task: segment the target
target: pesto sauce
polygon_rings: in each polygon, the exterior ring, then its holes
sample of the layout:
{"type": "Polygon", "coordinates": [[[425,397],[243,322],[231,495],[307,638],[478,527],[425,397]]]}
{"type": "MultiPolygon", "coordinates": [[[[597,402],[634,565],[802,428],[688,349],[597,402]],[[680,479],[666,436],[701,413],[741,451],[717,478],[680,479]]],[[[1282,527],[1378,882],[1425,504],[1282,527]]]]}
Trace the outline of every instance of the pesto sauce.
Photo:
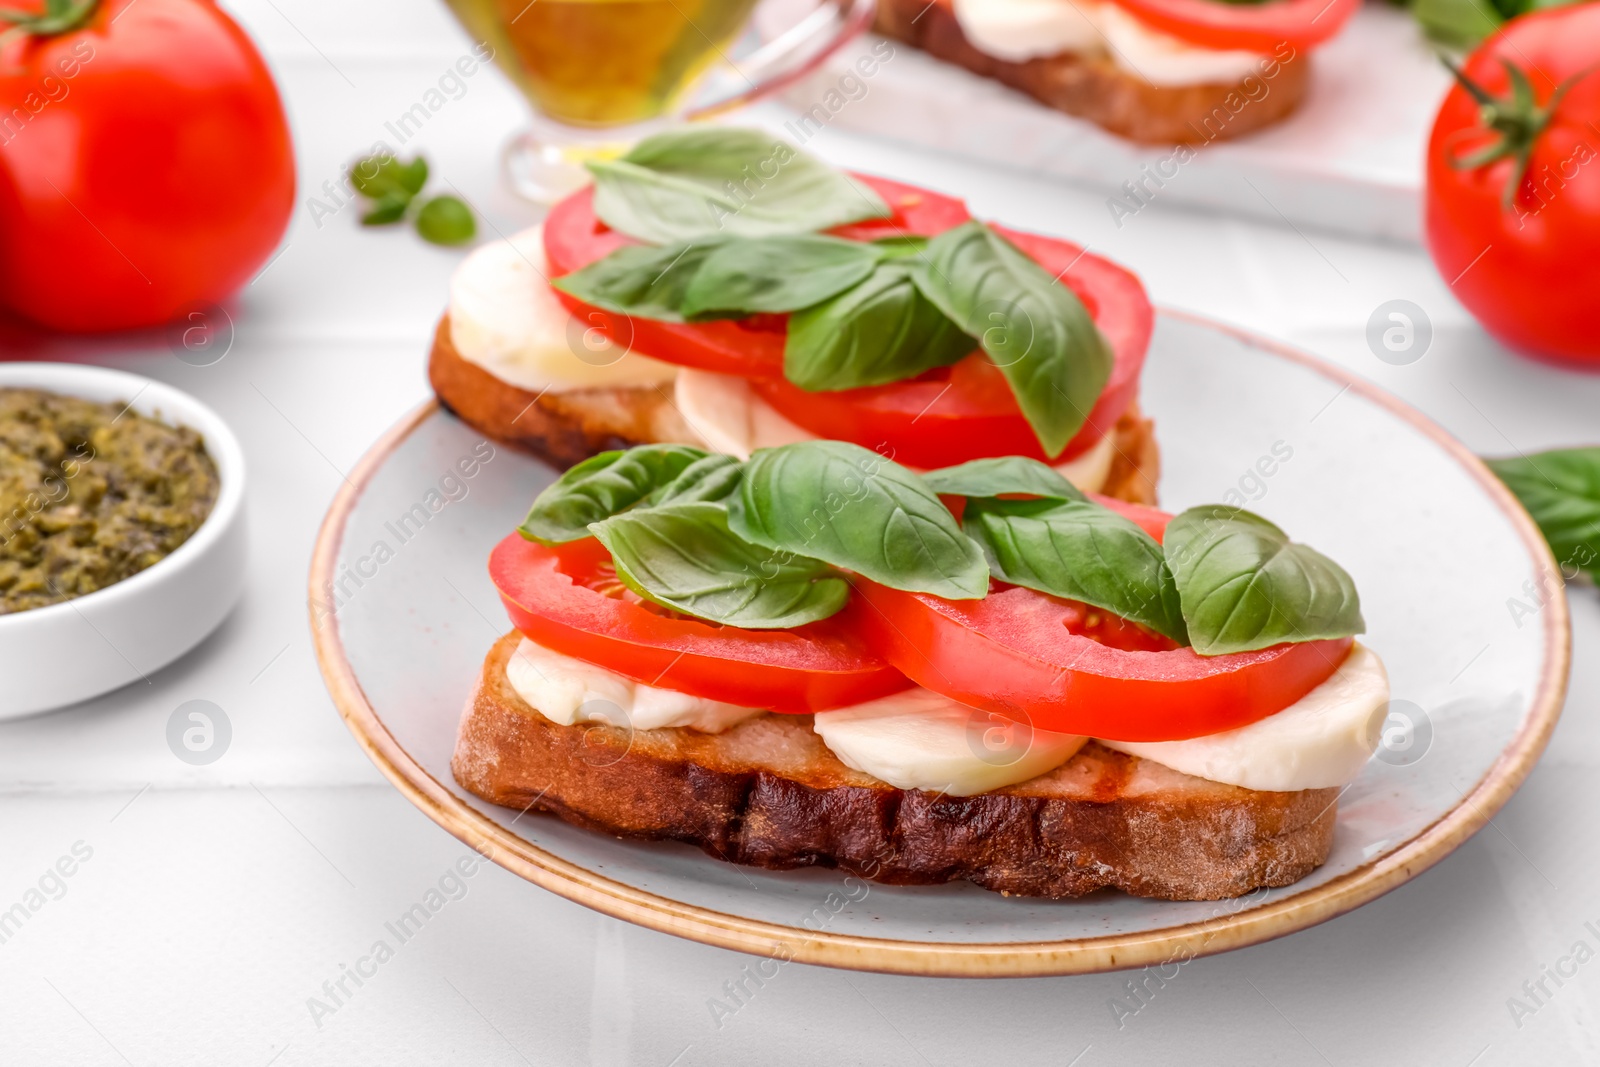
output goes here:
{"type": "Polygon", "coordinates": [[[216,503],[221,481],[198,432],[144,417],[120,403],[101,403],[32,389],[0,388],[0,616],[58,603],[102,589],[142,571],[176,550],[200,527],[216,503]]]}

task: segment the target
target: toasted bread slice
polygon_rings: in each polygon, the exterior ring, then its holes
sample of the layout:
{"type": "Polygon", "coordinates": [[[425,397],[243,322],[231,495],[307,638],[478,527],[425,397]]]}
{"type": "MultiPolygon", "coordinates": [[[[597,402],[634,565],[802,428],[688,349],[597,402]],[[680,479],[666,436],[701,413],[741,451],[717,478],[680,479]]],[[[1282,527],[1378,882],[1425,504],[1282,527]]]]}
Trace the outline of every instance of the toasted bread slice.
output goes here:
{"type": "Polygon", "coordinates": [[[879,0],[876,30],[980,75],[991,77],[1056,109],[1087,120],[1130,140],[1157,145],[1195,144],[1238,137],[1271,124],[1291,113],[1303,98],[1309,78],[1310,57],[1302,53],[1280,61],[1271,79],[1179,86],[1158,86],[1122,69],[1105,56],[1069,54],[1012,62],[981,52],[964,34],[949,0],[879,0]]]}
{"type": "MultiPolygon", "coordinates": [[[[430,382],[441,403],[474,428],[496,440],[522,447],[563,469],[600,451],[653,442],[699,443],[674,403],[671,385],[591,388],[534,393],[506,382],[461,356],[451,340],[448,316],[444,316],[437,327],[429,363],[430,382]]],[[[1102,493],[1135,503],[1154,504],[1160,457],[1151,422],[1130,407],[1113,430],[1117,451],[1102,493]]]]}
{"type": "Polygon", "coordinates": [[[964,879],[1005,894],[1064,898],[1112,887],[1140,896],[1178,900],[1220,899],[1297,881],[1324,861],[1331,846],[1339,789],[1262,792],[1211,782],[1090,743],[1062,767],[1036,779],[979,796],[952,797],[895,788],[839,762],[814,733],[809,716],[761,715],[714,736],[683,729],[639,730],[553,723],[532,709],[506,682],[505,666],[521,638],[513,631],[493,645],[465,709],[451,768],[459,784],[495,805],[552,812],[575,825],[624,837],[677,840],[694,844],[718,859],[766,868],[837,867],[890,884],[932,884],[964,879]]]}
{"type": "Polygon", "coordinates": [[[535,393],[507,383],[480,366],[461,357],[452,342],[447,314],[437,327],[429,363],[429,381],[441,403],[477,430],[499,441],[528,449],[562,469],[602,451],[651,442],[687,442],[696,439],[674,405],[670,386],[597,387],[535,393]]]}

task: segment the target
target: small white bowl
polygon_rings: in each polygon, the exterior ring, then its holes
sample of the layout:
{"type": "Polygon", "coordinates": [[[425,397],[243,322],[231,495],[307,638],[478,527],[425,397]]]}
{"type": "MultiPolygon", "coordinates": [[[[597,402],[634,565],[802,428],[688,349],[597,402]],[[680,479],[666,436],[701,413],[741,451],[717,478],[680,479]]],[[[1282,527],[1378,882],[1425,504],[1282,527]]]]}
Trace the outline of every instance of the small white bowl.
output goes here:
{"type": "Polygon", "coordinates": [[[105,588],[68,601],[0,617],[0,721],[84,701],[147,676],[193,648],[222,622],[243,590],[247,552],[244,513],[245,462],[239,442],[217,414],[191,396],[162,383],[135,374],[78,364],[0,362],[0,387],[32,388],[99,402],[130,402],[134,412],[199,431],[219,473],[220,495],[201,527],[173,553],[141,572],[105,588]]]}

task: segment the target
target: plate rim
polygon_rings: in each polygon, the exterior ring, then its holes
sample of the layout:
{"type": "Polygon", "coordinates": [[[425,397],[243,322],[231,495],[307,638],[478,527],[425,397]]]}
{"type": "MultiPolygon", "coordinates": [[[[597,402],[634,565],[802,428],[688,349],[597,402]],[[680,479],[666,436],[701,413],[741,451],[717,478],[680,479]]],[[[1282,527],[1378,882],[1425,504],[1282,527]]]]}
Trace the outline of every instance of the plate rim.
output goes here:
{"type": "MultiPolygon", "coordinates": [[[[1137,932],[1053,941],[983,942],[910,941],[819,931],[731,914],[628,886],[539,848],[482,814],[427,772],[390,733],[368,700],[344,651],[336,614],[318,621],[319,596],[333,577],[347,519],[368,483],[403,441],[444,406],[431,397],[400,418],[368,449],[336,493],[314,542],[308,586],[307,614],[320,671],[339,715],[373,763],[411,802],[452,835],[501,866],[545,889],[604,914],[689,940],[752,954],[854,970],[946,977],[1023,977],[1091,973],[1157,964],[1246,947],[1327,921],[1385,894],[1439,862],[1485,825],[1522,784],[1545,749],[1564,704],[1570,665],[1570,622],[1566,599],[1554,597],[1541,615],[1547,651],[1529,713],[1484,776],[1447,812],[1396,849],[1317,886],[1262,906],[1200,921],[1137,932]]],[[[1459,462],[1507,516],[1536,564],[1552,572],[1557,563],[1529,514],[1473,452],[1414,406],[1337,364],[1278,341],[1202,316],[1161,307],[1160,316],[1212,329],[1318,373],[1390,411],[1432,440],[1459,462]]]]}

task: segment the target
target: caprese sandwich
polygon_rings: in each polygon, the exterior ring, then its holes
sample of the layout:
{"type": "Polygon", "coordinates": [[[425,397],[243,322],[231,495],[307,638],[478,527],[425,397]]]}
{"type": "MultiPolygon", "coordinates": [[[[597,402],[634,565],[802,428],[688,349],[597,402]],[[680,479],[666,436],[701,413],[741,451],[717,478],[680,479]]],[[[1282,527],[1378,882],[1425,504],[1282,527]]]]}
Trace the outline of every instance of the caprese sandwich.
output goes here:
{"type": "Polygon", "coordinates": [[[965,880],[1005,893],[1065,898],[1108,887],[1165,899],[1215,899],[1296,881],[1327,858],[1340,794],[1373,753],[1389,690],[1379,656],[1352,639],[1364,629],[1357,593],[1346,571],[1263,518],[1237,508],[1205,505],[1174,515],[1079,490],[1046,463],[1021,457],[979,460],[918,474],[859,444],[815,440],[756,450],[748,459],[672,444],[605,452],[573,467],[537,497],[520,528],[494,547],[488,568],[515,629],[491,648],[462,717],[452,772],[467,790],[495,804],[542,810],[609,835],[687,841],[724,860],[770,868],[826,865],[901,885],[965,880]]]}
{"type": "Polygon", "coordinates": [[[595,183],[554,207],[542,225],[473,252],[453,277],[449,310],[436,332],[429,377],[441,402],[483,433],[528,447],[563,467],[602,450],[650,442],[688,443],[743,457],[757,449],[819,438],[851,441],[921,470],[1013,454],[1046,461],[1082,489],[1153,503],[1158,457],[1150,425],[1137,411],[1139,378],[1153,326],[1152,307],[1135,275],[1071,243],[974,221],[960,200],[894,181],[837,171],[764,132],[706,127],[649,137],[619,159],[593,163],[595,183]]]}
{"type": "Polygon", "coordinates": [[[1338,33],[1360,5],[1356,0],[882,0],[877,14],[877,31],[981,75],[992,77],[1058,110],[1087,119],[1125,138],[1153,144],[1190,145],[1237,137],[1276,122],[1291,113],[1303,98],[1309,81],[1311,51],[1338,33]]]}

